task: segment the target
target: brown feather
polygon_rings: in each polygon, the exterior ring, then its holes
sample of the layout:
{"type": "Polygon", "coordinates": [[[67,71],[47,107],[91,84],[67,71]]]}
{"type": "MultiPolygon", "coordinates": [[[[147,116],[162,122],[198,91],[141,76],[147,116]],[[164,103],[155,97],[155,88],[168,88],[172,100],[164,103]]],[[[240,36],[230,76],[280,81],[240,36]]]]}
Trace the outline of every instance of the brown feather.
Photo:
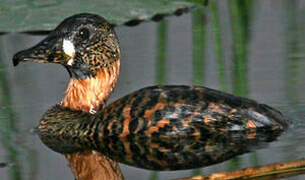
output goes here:
{"type": "Polygon", "coordinates": [[[123,176],[120,170],[118,163],[106,157],[95,151],[88,151],[84,152],[78,152],[69,154],[65,154],[66,159],[69,161],[69,165],[72,170],[73,173],[77,179],[78,180],[119,180],[123,179],[123,176]]]}
{"type": "MultiPolygon", "coordinates": [[[[105,103],[112,92],[114,88],[118,78],[119,73],[120,61],[115,61],[112,66],[102,68],[102,70],[98,72],[96,76],[85,79],[70,79],[66,92],[66,94],[62,102],[62,106],[67,107],[74,110],[80,110],[89,112],[91,109],[96,111],[102,108],[103,103],[105,103]]],[[[114,180],[120,180],[124,178],[120,170],[118,163],[110,159],[96,151],[86,151],[84,152],[80,152],[65,154],[65,156],[69,163],[71,169],[77,180],[93,180],[97,179],[114,180]]]]}
{"type": "Polygon", "coordinates": [[[76,110],[90,111],[90,109],[97,111],[105,103],[112,92],[116,84],[118,77],[119,73],[120,61],[115,61],[112,66],[103,68],[98,72],[96,76],[85,79],[70,79],[66,92],[66,94],[62,102],[62,106],[67,107],[71,109],[76,110]]]}

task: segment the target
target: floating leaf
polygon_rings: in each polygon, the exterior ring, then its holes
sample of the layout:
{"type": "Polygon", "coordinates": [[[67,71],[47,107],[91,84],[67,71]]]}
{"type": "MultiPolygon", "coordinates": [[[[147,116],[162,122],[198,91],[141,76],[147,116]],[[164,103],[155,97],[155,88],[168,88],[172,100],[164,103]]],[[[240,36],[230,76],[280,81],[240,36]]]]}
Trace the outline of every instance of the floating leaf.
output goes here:
{"type": "Polygon", "coordinates": [[[52,29],[65,18],[74,14],[87,12],[90,13],[95,13],[100,15],[107,19],[111,23],[116,25],[125,24],[136,24],[142,20],[157,19],[162,16],[171,14],[180,13],[201,3],[197,1],[181,0],[104,0],[93,0],[89,1],[75,0],[66,1],[60,0],[5,0],[1,2],[0,11],[0,32],[9,32],[32,31],[47,31],[52,29]]]}

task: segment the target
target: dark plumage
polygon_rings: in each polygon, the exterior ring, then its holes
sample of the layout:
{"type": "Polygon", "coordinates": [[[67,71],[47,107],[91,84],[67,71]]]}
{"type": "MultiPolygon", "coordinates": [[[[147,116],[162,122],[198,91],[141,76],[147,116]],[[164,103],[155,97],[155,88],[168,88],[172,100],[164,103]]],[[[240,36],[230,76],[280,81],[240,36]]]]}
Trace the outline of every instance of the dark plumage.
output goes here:
{"type": "Polygon", "coordinates": [[[249,99],[238,97],[212,89],[196,86],[159,86],[144,88],[128,95],[116,101],[107,107],[102,107],[114,89],[119,74],[120,60],[120,51],[118,41],[113,29],[101,16],[89,14],[78,14],[65,19],[50,35],[32,48],[17,53],[13,59],[14,66],[23,61],[31,61],[41,63],[57,63],[65,66],[71,76],[66,93],[61,105],[57,105],[48,111],[43,117],[38,128],[39,135],[45,144],[55,150],[65,154],[75,175],[79,179],[113,179],[122,178],[117,164],[99,153],[102,153],[118,161],[140,167],[152,169],[183,169],[196,167],[222,161],[249,150],[247,145],[256,145],[266,141],[274,140],[287,126],[287,121],[280,112],[268,106],[249,99]]]}
{"type": "Polygon", "coordinates": [[[87,149],[94,149],[118,161],[142,168],[158,170],[166,170],[189,169],[208,165],[219,162],[249,151],[254,147],[275,139],[287,125],[286,120],[280,112],[266,105],[244,98],[237,97],[207,88],[182,86],[154,86],[139,90],[119,99],[94,115],[64,108],[58,105],[52,108],[44,115],[38,128],[40,136],[47,146],[56,151],[65,153],[79,151],[87,149]],[[251,122],[254,127],[249,127],[249,122],[251,122]]]}
{"type": "MultiPolygon", "coordinates": [[[[61,106],[66,108],[94,113],[100,109],[107,100],[114,88],[118,78],[120,66],[120,51],[117,37],[111,25],[103,18],[97,15],[84,13],[75,15],[65,19],[62,23],[43,40],[32,48],[17,53],[13,58],[13,62],[15,66],[20,62],[24,62],[29,61],[41,63],[57,63],[63,65],[68,71],[70,75],[70,79],[65,96],[62,101],[61,106]]],[[[78,180],[109,179],[121,179],[123,178],[119,167],[117,163],[95,151],[88,150],[84,152],[66,153],[65,155],[74,174],[78,180]]]]}
{"type": "Polygon", "coordinates": [[[111,25],[103,18],[97,15],[84,13],[72,16],[66,19],[62,22],[43,40],[35,46],[29,49],[17,53],[13,58],[13,63],[16,67],[21,61],[31,61],[41,63],[56,63],[61,64],[66,67],[71,77],[71,78],[82,79],[94,76],[105,67],[108,67],[120,59],[120,51],[118,41],[115,33],[111,25]],[[69,63],[70,59],[74,60],[69,63]]]}

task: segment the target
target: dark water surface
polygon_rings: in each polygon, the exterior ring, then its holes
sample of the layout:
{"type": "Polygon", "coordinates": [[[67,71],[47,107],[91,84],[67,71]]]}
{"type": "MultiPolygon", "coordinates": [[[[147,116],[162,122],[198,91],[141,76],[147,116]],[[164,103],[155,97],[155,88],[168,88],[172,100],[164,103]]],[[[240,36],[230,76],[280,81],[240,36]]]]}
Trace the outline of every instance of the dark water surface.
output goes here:
{"type": "MultiPolygon", "coordinates": [[[[197,170],[156,172],[120,165],[126,179],[167,179],[242,168],[268,164],[275,162],[293,160],[305,157],[305,95],[304,91],[305,87],[305,35],[305,1],[253,1],[251,15],[247,23],[243,23],[247,33],[244,37],[234,35],[234,25],[237,21],[231,21],[230,10],[227,2],[218,2],[218,9],[220,21],[220,37],[214,36],[217,29],[213,20],[213,11],[211,7],[204,11],[205,16],[201,22],[205,22],[204,31],[204,39],[198,43],[192,40],[194,33],[200,33],[200,29],[192,28],[192,17],[194,21],[196,15],[188,14],[178,17],[169,17],[161,25],[154,22],[143,23],[134,27],[117,27],[117,33],[120,40],[122,55],[121,74],[115,91],[110,101],[114,100],[140,88],[160,83],[169,84],[199,84],[250,98],[270,105],[282,111],[292,122],[291,128],[276,141],[271,143],[266,147],[219,164],[197,170]],[[217,37],[221,39],[222,47],[218,52],[219,43],[215,43],[217,37]],[[239,44],[238,49],[234,49],[234,44],[239,44]],[[199,61],[193,60],[199,57],[199,61]]],[[[8,166],[0,169],[0,176],[2,180],[37,179],[73,179],[72,175],[63,156],[50,150],[44,146],[32,130],[37,125],[42,114],[50,107],[61,100],[69,77],[65,69],[58,65],[52,64],[22,64],[14,68],[11,60],[14,53],[31,46],[41,40],[44,36],[24,34],[6,34],[0,36],[0,157],[0,163],[5,162],[8,166]]],[[[290,179],[305,179],[304,174],[290,179]]]]}

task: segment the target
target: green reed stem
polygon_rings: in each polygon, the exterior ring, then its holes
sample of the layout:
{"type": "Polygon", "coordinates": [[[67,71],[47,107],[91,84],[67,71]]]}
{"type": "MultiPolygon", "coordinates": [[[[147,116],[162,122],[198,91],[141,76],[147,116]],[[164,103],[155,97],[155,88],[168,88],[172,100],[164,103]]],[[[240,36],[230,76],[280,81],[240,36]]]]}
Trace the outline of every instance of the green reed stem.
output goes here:
{"type": "Polygon", "coordinates": [[[164,19],[158,23],[157,30],[157,65],[156,80],[158,85],[161,85],[165,83],[166,79],[166,66],[167,48],[167,21],[164,19]]]}
{"type": "Polygon", "coordinates": [[[303,58],[302,55],[300,58],[299,56],[302,52],[302,50],[299,44],[303,44],[302,37],[303,39],[303,33],[305,28],[300,26],[298,23],[297,18],[298,17],[297,12],[297,3],[295,0],[291,0],[291,1],[285,3],[287,11],[287,15],[284,17],[288,18],[287,21],[287,25],[288,25],[286,34],[287,34],[286,38],[287,48],[287,58],[285,61],[285,93],[287,98],[290,102],[290,106],[294,107],[294,109],[296,109],[295,105],[298,104],[299,99],[299,95],[298,91],[300,84],[300,68],[299,68],[303,58]],[[298,33],[301,32],[301,34],[298,33]]]}
{"type": "MultiPolygon", "coordinates": [[[[156,73],[156,84],[161,85],[165,84],[166,80],[166,67],[167,47],[167,21],[164,19],[160,21],[157,26],[157,54],[156,73]]],[[[155,171],[152,171],[150,175],[150,180],[157,180],[159,179],[158,175],[159,173],[155,171]]]]}
{"type": "Polygon", "coordinates": [[[229,162],[228,168],[229,170],[230,171],[238,169],[241,167],[241,159],[239,157],[236,157],[232,158],[229,162]]]}
{"type": "MultiPolygon", "coordinates": [[[[252,11],[252,0],[230,0],[229,7],[230,5],[230,13],[232,29],[233,43],[234,45],[233,49],[234,53],[233,66],[233,94],[246,97],[248,96],[248,63],[247,59],[248,55],[248,43],[249,31],[248,31],[251,13],[252,11]]],[[[240,168],[240,158],[235,158],[230,161],[230,166],[229,164],[230,169],[235,168],[240,168]]],[[[257,156],[254,154],[251,159],[252,162],[255,163],[257,162],[257,156]]]]}
{"type": "Polygon", "coordinates": [[[220,25],[218,9],[217,5],[217,1],[214,0],[210,2],[211,13],[212,17],[213,31],[213,35],[215,48],[215,52],[217,63],[217,70],[219,78],[221,91],[222,90],[225,91],[227,90],[226,83],[226,78],[224,70],[225,65],[223,59],[223,52],[221,36],[221,29],[220,25]]]}
{"type": "MultiPolygon", "coordinates": [[[[13,166],[9,167],[9,175],[10,179],[14,180],[18,180],[22,179],[21,176],[21,168],[18,159],[19,154],[15,147],[13,143],[14,141],[14,137],[17,131],[16,124],[16,120],[14,112],[12,108],[12,102],[9,87],[5,76],[4,65],[1,59],[0,60],[0,106],[1,104],[0,113],[0,117],[1,115],[0,122],[0,128],[1,140],[4,148],[6,149],[7,153],[6,157],[8,162],[13,164],[13,166]]],[[[0,57],[2,57],[1,52],[0,53],[0,57]]]]}
{"type": "Polygon", "coordinates": [[[233,89],[233,93],[237,95],[244,96],[248,96],[248,81],[247,83],[248,75],[247,59],[248,47],[248,31],[249,19],[244,18],[246,17],[248,18],[250,17],[248,13],[251,12],[247,4],[251,5],[251,3],[247,3],[241,2],[245,0],[230,0],[230,9],[232,29],[234,45],[234,61],[233,59],[234,67],[234,71],[233,82],[234,84],[233,89]]]}
{"type": "Polygon", "coordinates": [[[206,29],[205,25],[204,20],[203,8],[199,8],[192,12],[192,29],[193,49],[193,84],[196,85],[202,85],[204,82],[204,66],[205,62],[204,57],[205,39],[206,29]]]}
{"type": "Polygon", "coordinates": [[[150,175],[149,180],[158,180],[159,178],[159,172],[155,171],[152,171],[150,175]]]}
{"type": "MultiPolygon", "coordinates": [[[[204,81],[204,63],[205,65],[204,52],[205,45],[206,39],[205,41],[206,28],[204,19],[205,17],[203,12],[204,8],[199,8],[192,12],[192,32],[193,52],[193,84],[196,85],[203,85],[204,81]]],[[[201,169],[194,169],[192,174],[195,175],[200,175],[201,173],[201,169]]]]}

